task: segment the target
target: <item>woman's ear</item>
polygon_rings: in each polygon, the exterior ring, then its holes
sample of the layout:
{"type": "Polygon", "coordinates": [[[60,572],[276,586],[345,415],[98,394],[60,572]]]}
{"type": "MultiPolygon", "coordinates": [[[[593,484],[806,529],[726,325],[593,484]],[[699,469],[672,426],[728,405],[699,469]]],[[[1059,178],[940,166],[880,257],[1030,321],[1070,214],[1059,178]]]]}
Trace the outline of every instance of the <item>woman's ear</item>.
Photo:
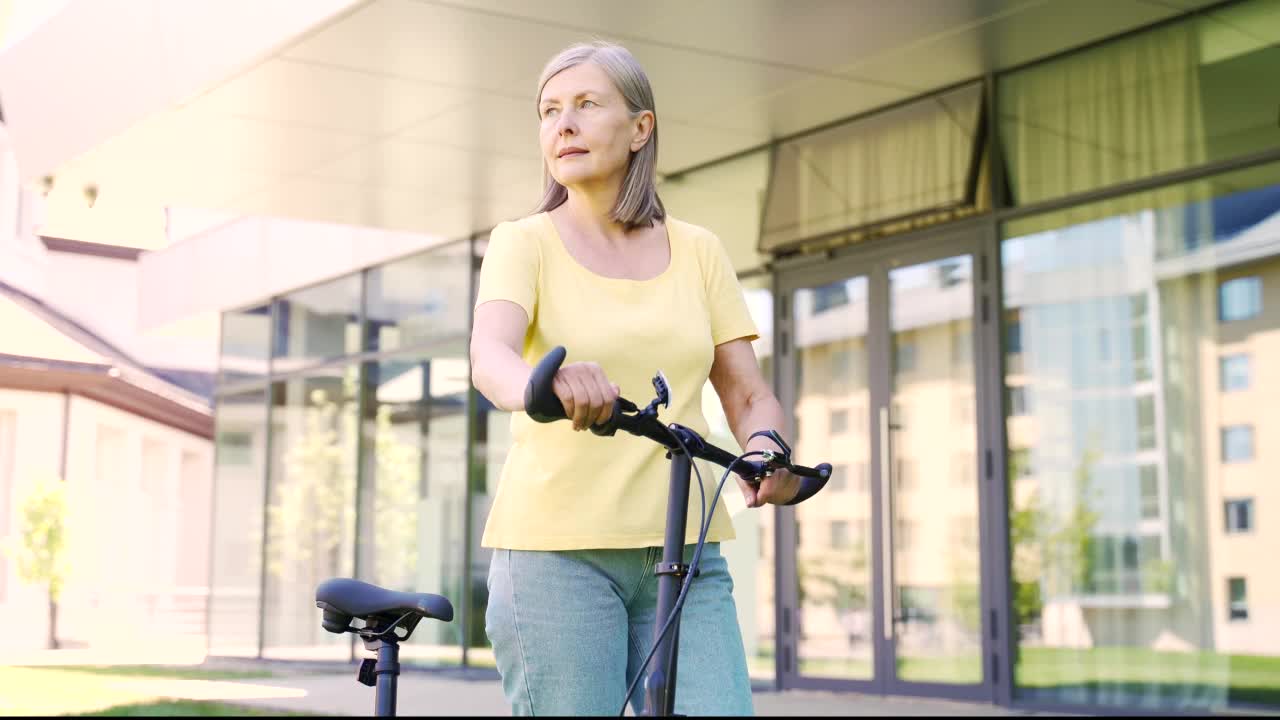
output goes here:
{"type": "Polygon", "coordinates": [[[630,147],[632,152],[637,152],[644,147],[652,133],[654,127],[655,119],[654,114],[650,111],[643,111],[635,118],[633,128],[634,128],[633,137],[630,147]]]}

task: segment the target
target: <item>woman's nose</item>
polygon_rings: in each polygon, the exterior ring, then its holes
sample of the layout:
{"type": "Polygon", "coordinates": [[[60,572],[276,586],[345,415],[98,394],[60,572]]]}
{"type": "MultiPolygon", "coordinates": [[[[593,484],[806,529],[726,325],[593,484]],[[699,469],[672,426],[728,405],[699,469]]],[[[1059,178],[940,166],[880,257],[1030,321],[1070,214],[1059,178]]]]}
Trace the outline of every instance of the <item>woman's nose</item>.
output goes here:
{"type": "Polygon", "coordinates": [[[576,123],[571,112],[567,111],[563,111],[558,120],[558,132],[562,135],[570,135],[576,133],[576,123]]]}

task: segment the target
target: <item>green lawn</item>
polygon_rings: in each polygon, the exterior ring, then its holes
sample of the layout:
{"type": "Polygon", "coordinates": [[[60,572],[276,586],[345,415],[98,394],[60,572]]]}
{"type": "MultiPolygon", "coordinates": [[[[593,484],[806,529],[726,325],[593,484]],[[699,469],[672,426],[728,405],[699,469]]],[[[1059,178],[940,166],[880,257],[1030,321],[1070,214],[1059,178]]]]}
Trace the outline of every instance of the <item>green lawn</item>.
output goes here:
{"type": "Polygon", "coordinates": [[[223,703],[196,701],[160,701],[156,702],[116,706],[102,711],[82,713],[79,716],[163,716],[167,717],[186,716],[309,716],[309,713],[294,713],[256,708],[223,703]]]}
{"type": "MultiPolygon", "coordinates": [[[[55,669],[75,672],[119,676],[136,676],[181,679],[216,680],[258,679],[274,677],[272,672],[265,670],[236,671],[210,670],[188,666],[134,665],[101,666],[93,665],[59,665],[55,669]]],[[[36,666],[16,666],[22,669],[41,669],[36,666]]]]}
{"type": "Polygon", "coordinates": [[[1229,703],[1280,707],[1280,656],[1229,655],[1210,652],[1162,652],[1138,648],[1111,647],[1088,649],[1030,648],[1022,650],[1015,671],[1017,686],[1038,697],[1121,694],[1142,697],[1157,696],[1183,698],[1197,695],[1209,701],[1224,694],[1229,703]]]}
{"type": "MultiPolygon", "coordinates": [[[[105,667],[100,666],[68,666],[64,667],[0,667],[0,716],[31,715],[283,715],[288,713],[237,706],[234,702],[176,700],[196,681],[216,681],[270,678],[271,674],[264,671],[241,672],[205,670],[194,667],[134,666],[105,667]]],[[[216,685],[197,684],[200,688],[215,688],[214,698],[222,690],[216,685]]]]}

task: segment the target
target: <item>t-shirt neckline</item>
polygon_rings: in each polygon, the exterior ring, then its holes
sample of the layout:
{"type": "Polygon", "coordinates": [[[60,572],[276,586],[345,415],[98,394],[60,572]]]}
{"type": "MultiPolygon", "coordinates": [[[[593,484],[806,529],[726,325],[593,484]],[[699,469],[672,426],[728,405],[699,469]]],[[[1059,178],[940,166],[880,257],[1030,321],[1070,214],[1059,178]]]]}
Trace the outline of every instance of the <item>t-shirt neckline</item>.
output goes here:
{"type": "Polygon", "coordinates": [[[672,273],[676,262],[676,244],[672,237],[671,215],[667,215],[663,222],[669,248],[669,258],[667,266],[656,276],[642,280],[604,276],[588,268],[575,258],[564,244],[563,238],[551,217],[549,211],[544,211],[542,215],[547,226],[552,234],[558,251],[564,254],[567,260],[585,274],[596,279],[607,282],[643,285],[655,283],[665,278],[672,273]]]}

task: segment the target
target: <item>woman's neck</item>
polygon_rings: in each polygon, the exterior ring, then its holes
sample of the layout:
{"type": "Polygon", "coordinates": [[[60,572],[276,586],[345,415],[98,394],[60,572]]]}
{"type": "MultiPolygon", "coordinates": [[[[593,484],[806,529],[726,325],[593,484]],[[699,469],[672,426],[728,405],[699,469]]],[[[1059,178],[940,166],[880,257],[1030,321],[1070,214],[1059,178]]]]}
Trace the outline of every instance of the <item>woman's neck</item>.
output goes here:
{"type": "Polygon", "coordinates": [[[620,183],[610,183],[609,186],[567,188],[567,199],[559,208],[565,218],[580,232],[593,239],[601,239],[613,242],[625,242],[628,238],[627,229],[611,217],[620,189],[620,183]]]}

